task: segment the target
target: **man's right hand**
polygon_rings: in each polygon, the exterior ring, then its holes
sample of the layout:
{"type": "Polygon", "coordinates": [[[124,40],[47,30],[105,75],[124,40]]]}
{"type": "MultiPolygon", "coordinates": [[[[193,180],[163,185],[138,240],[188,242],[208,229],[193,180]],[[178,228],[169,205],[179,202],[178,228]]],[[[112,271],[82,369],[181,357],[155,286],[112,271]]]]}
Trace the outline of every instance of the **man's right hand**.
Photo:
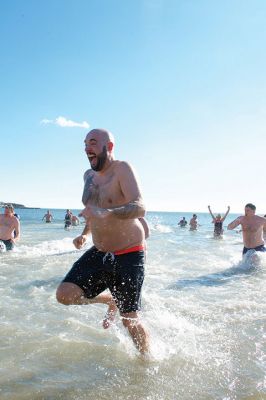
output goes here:
{"type": "Polygon", "coordinates": [[[74,246],[78,249],[82,248],[86,242],[87,238],[87,236],[85,235],[80,235],[74,239],[73,242],[74,246]]]}

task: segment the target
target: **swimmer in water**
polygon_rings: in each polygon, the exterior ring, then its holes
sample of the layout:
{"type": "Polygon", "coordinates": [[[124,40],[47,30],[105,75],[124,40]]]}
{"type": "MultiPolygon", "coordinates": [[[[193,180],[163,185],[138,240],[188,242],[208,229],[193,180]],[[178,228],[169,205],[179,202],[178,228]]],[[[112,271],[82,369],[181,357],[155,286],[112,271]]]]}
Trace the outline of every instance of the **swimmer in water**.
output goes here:
{"type": "Polygon", "coordinates": [[[47,213],[43,216],[42,220],[46,219],[45,220],[46,223],[51,223],[51,222],[53,218],[52,213],[51,215],[50,210],[47,210],[47,213]]]}
{"type": "Polygon", "coordinates": [[[186,227],[187,223],[186,219],[185,218],[184,216],[179,222],[178,225],[181,227],[186,227]]]}
{"type": "Polygon", "coordinates": [[[72,222],[72,212],[68,209],[67,208],[64,221],[65,223],[64,229],[67,230],[69,230],[72,223],[71,220],[72,222]]]}
{"type": "Polygon", "coordinates": [[[190,224],[189,222],[190,227],[190,231],[194,231],[197,230],[198,223],[197,220],[197,215],[195,214],[194,213],[191,219],[190,220],[190,224]]]}
{"type": "Polygon", "coordinates": [[[223,217],[222,218],[221,214],[217,214],[215,217],[211,210],[210,206],[208,206],[209,213],[211,214],[212,218],[212,222],[214,225],[214,237],[217,238],[222,238],[223,232],[223,223],[229,213],[230,209],[230,207],[229,205],[227,211],[223,217]]]}
{"type": "Polygon", "coordinates": [[[80,221],[78,217],[74,215],[72,215],[71,220],[72,227],[73,226],[78,226],[80,223],[80,221]]]}

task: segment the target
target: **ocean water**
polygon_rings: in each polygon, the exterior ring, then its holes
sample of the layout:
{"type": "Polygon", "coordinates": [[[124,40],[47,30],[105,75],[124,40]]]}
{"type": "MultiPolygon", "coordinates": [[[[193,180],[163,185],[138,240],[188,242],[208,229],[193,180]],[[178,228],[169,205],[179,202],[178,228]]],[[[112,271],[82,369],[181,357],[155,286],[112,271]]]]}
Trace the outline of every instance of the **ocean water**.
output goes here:
{"type": "MultiPolygon", "coordinates": [[[[55,218],[53,224],[46,224],[40,220],[47,210],[20,210],[22,237],[14,252],[0,254],[0,400],[52,400],[56,399],[73,400],[106,400],[111,398],[119,400],[189,400],[238,399],[257,400],[266,398],[265,316],[266,312],[265,294],[266,268],[266,254],[259,254],[259,262],[250,254],[242,261],[242,235],[234,231],[226,231],[223,240],[213,239],[213,228],[209,214],[198,214],[200,226],[196,232],[176,226],[182,215],[189,219],[192,214],[150,212],[147,216],[151,231],[148,248],[145,283],[143,289],[143,309],[141,317],[150,333],[151,343],[151,357],[148,361],[140,358],[118,316],[113,327],[107,330],[102,330],[102,319],[105,313],[105,305],[75,306],[65,306],[57,303],[55,297],[56,288],[75,260],[85,251],[74,249],[72,239],[81,232],[82,226],[75,227],[68,231],[63,230],[65,210],[51,210],[55,218]]],[[[236,217],[230,214],[225,225],[236,217]]]]}

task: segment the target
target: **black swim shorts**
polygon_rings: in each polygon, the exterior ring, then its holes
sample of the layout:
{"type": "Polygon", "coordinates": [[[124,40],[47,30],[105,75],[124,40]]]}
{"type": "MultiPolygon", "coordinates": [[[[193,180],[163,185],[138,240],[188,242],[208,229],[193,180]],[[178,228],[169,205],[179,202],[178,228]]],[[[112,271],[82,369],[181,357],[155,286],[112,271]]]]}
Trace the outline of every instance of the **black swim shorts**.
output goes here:
{"type": "Polygon", "coordinates": [[[93,246],[80,257],[74,264],[72,268],[66,276],[63,281],[73,283],[79,286],[84,291],[86,298],[94,298],[105,290],[109,289],[121,313],[126,313],[138,311],[141,307],[141,290],[144,278],[144,267],[145,253],[141,250],[119,255],[115,255],[112,253],[103,253],[93,246]]]}
{"type": "Polygon", "coordinates": [[[263,252],[266,252],[266,249],[264,245],[259,245],[261,246],[258,246],[254,248],[248,248],[244,247],[243,250],[242,254],[245,255],[243,254],[247,253],[247,251],[252,250],[263,252]]]}
{"type": "Polygon", "coordinates": [[[7,240],[0,239],[5,244],[7,252],[8,251],[13,250],[14,246],[14,244],[12,240],[11,239],[7,240]]]}

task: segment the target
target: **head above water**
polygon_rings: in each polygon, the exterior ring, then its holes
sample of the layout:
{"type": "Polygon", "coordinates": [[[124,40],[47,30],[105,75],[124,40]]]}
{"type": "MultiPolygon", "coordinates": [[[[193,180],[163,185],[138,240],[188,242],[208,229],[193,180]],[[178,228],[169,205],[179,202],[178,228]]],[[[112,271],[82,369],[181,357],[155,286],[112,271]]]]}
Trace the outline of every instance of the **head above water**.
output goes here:
{"type": "Polygon", "coordinates": [[[248,216],[254,215],[256,211],[256,206],[254,204],[250,203],[249,203],[245,205],[245,215],[248,216]]]}
{"type": "Polygon", "coordinates": [[[14,213],[14,208],[12,204],[7,204],[4,206],[5,210],[5,215],[13,215],[14,213]]]}
{"type": "Polygon", "coordinates": [[[217,214],[216,219],[220,220],[222,218],[221,215],[222,214],[217,214]]]}
{"type": "Polygon", "coordinates": [[[108,131],[104,129],[94,129],[87,133],[85,140],[85,151],[89,160],[91,167],[94,171],[101,171],[112,161],[114,157],[113,153],[114,143],[114,138],[112,134],[108,131]]]}

